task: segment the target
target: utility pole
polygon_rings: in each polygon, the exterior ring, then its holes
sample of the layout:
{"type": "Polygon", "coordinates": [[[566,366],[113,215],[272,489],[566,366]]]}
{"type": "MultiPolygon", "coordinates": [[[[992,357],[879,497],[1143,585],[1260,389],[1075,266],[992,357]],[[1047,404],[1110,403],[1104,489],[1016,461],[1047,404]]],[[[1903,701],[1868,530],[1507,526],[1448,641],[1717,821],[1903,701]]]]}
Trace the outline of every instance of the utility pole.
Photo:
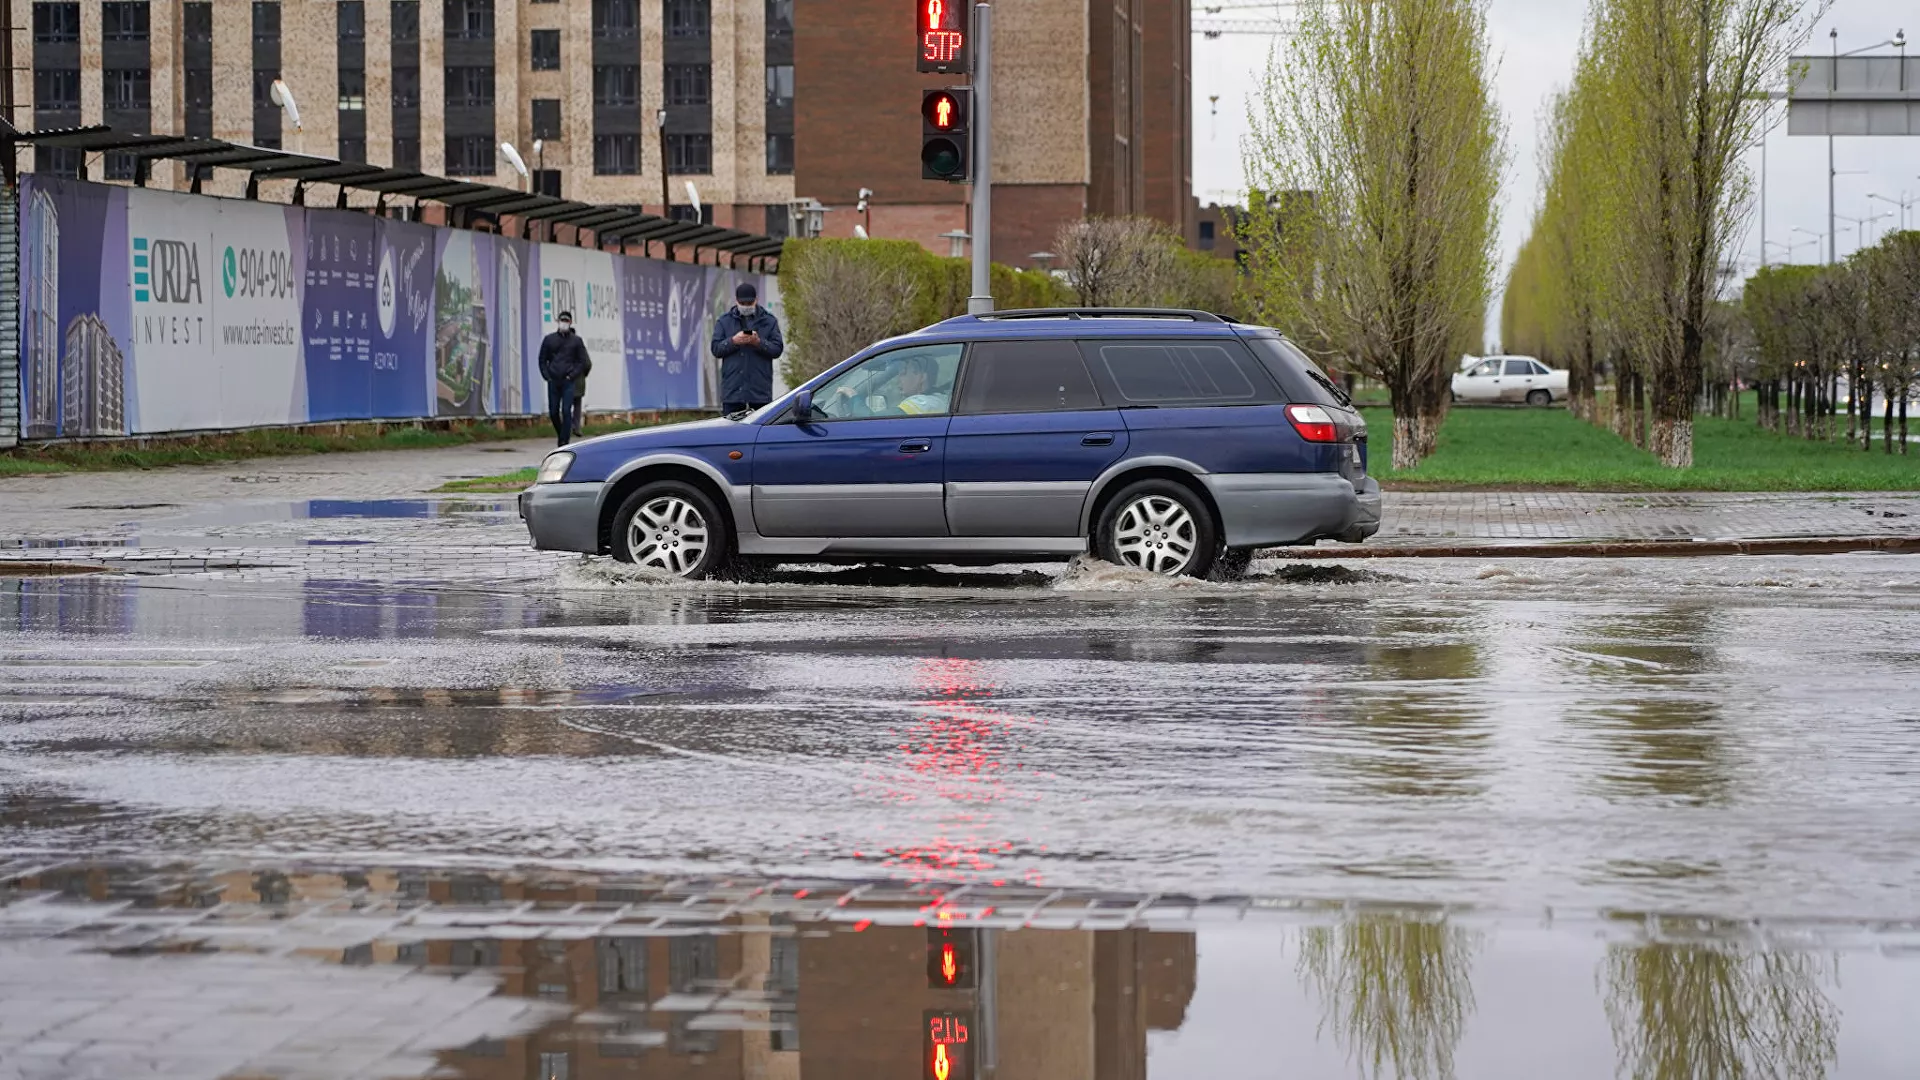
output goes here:
{"type": "MultiPolygon", "coordinates": [[[[1837,263],[1837,243],[1835,195],[1837,175],[1835,160],[1835,147],[1831,116],[1829,113],[1827,138],[1829,163],[1829,227],[1828,231],[1829,265],[1837,263]]],[[[1833,57],[1830,75],[1830,91],[1837,94],[1838,61],[1839,57],[1837,42],[1838,32],[1835,28],[1829,31],[1833,57]]]]}
{"type": "Polygon", "coordinates": [[[973,190],[971,233],[972,241],[972,293],[968,302],[968,314],[978,315],[993,312],[995,303],[991,290],[992,99],[991,39],[992,9],[989,3],[979,3],[974,6],[975,64],[974,78],[973,163],[975,180],[973,190]]]}

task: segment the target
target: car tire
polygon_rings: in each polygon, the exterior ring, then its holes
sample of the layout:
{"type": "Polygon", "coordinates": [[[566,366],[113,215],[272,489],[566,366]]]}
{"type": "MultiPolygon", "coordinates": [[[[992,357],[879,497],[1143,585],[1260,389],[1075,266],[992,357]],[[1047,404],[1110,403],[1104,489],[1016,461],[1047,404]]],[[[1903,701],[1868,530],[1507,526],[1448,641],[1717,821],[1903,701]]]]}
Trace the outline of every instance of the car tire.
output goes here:
{"type": "Polygon", "coordinates": [[[1535,407],[1546,407],[1551,405],[1553,398],[1549,391],[1542,389],[1537,389],[1529,392],[1526,397],[1526,404],[1535,407]]]}
{"type": "Polygon", "coordinates": [[[1184,485],[1170,480],[1148,479],[1129,484],[1106,503],[1094,530],[1093,547],[1099,558],[1119,566],[1167,576],[1205,577],[1213,566],[1219,547],[1219,528],[1206,502],[1184,485]]]}
{"type": "Polygon", "coordinates": [[[683,579],[696,580],[711,576],[732,561],[732,538],[725,518],[709,496],[695,486],[679,480],[661,480],[646,484],[628,496],[614,516],[611,539],[612,557],[621,562],[641,566],[683,579]]]}

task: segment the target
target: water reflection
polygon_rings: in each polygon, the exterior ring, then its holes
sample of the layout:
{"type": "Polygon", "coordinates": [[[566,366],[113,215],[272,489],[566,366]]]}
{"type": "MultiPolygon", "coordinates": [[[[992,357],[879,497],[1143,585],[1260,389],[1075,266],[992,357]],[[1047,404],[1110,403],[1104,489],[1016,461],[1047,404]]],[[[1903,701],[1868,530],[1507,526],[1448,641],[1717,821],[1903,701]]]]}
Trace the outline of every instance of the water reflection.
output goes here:
{"type": "Polygon", "coordinates": [[[1322,1032],[1331,1032],[1365,1076],[1442,1080],[1453,1077],[1456,1049],[1473,1008],[1472,969],[1479,936],[1442,919],[1393,914],[1371,914],[1328,926],[1308,927],[1302,931],[1298,969],[1323,1007],[1322,1032]]]}
{"type": "Polygon", "coordinates": [[[1583,665],[1600,678],[1605,701],[1578,712],[1571,719],[1594,732],[1611,762],[1594,776],[1608,795],[1637,800],[1651,798],[1700,807],[1729,800],[1736,771],[1721,710],[1722,689],[1713,683],[1721,668],[1716,652],[1720,613],[1699,603],[1661,607],[1626,622],[1608,622],[1592,628],[1593,639],[1580,642],[1583,665]]]}
{"type": "Polygon", "coordinates": [[[1749,1077],[1790,1077],[1796,1080],[1820,1080],[1836,1064],[1840,1015],[1827,990],[1837,980],[1838,959],[1814,953],[1769,951],[1711,939],[1739,936],[1738,926],[1710,928],[1706,941],[1690,943],[1656,942],[1609,946],[1603,966],[1606,1010],[1613,1029],[1622,1074],[1646,1080],[1739,1080],[1749,1077]]]}
{"type": "MultiPolygon", "coordinates": [[[[1367,679],[1350,710],[1349,729],[1343,743],[1342,763],[1359,779],[1366,795],[1418,798],[1467,799],[1485,793],[1492,732],[1485,707],[1471,683],[1484,674],[1479,648],[1474,642],[1445,641],[1378,645],[1366,650],[1364,673],[1367,679]]],[[[1374,632],[1389,641],[1433,632],[1424,620],[1381,620],[1374,632]]],[[[1443,625],[1445,632],[1458,633],[1457,628],[1443,625]]]]}

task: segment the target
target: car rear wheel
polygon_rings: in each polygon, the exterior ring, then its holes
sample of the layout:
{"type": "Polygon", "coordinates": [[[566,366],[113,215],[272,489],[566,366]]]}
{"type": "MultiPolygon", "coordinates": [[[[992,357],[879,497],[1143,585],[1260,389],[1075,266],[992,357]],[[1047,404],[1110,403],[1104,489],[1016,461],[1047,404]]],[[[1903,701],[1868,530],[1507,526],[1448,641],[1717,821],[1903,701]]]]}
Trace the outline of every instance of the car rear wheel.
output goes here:
{"type": "Polygon", "coordinates": [[[1095,549],[1101,558],[1116,565],[1166,576],[1206,576],[1214,561],[1218,543],[1218,530],[1211,513],[1203,501],[1184,485],[1168,480],[1149,479],[1130,484],[1106,505],[1095,530],[1095,549]]]}
{"type": "Polygon", "coordinates": [[[623,502],[613,521],[612,548],[614,559],[685,579],[706,578],[728,562],[730,539],[726,522],[710,498],[696,487],[680,481],[664,480],[643,485],[623,502]]]}
{"type": "Polygon", "coordinates": [[[1222,551],[1213,564],[1211,575],[1213,580],[1223,582],[1239,581],[1245,578],[1249,573],[1256,554],[1255,548],[1230,548],[1222,551]]]}
{"type": "Polygon", "coordinates": [[[1526,400],[1528,405],[1536,407],[1545,407],[1550,405],[1553,397],[1549,391],[1542,389],[1537,389],[1527,393],[1526,400]]]}

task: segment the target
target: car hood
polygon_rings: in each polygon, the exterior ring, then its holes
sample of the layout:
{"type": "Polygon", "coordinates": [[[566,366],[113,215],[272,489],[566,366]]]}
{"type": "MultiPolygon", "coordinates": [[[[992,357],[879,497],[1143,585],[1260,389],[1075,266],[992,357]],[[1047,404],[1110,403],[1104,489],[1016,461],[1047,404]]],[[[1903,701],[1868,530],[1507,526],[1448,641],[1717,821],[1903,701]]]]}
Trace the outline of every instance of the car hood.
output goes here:
{"type": "Polygon", "coordinates": [[[750,425],[720,417],[636,429],[599,436],[570,444],[567,449],[589,453],[613,451],[636,451],[655,448],[697,446],[751,439],[753,433],[750,425]]]}

